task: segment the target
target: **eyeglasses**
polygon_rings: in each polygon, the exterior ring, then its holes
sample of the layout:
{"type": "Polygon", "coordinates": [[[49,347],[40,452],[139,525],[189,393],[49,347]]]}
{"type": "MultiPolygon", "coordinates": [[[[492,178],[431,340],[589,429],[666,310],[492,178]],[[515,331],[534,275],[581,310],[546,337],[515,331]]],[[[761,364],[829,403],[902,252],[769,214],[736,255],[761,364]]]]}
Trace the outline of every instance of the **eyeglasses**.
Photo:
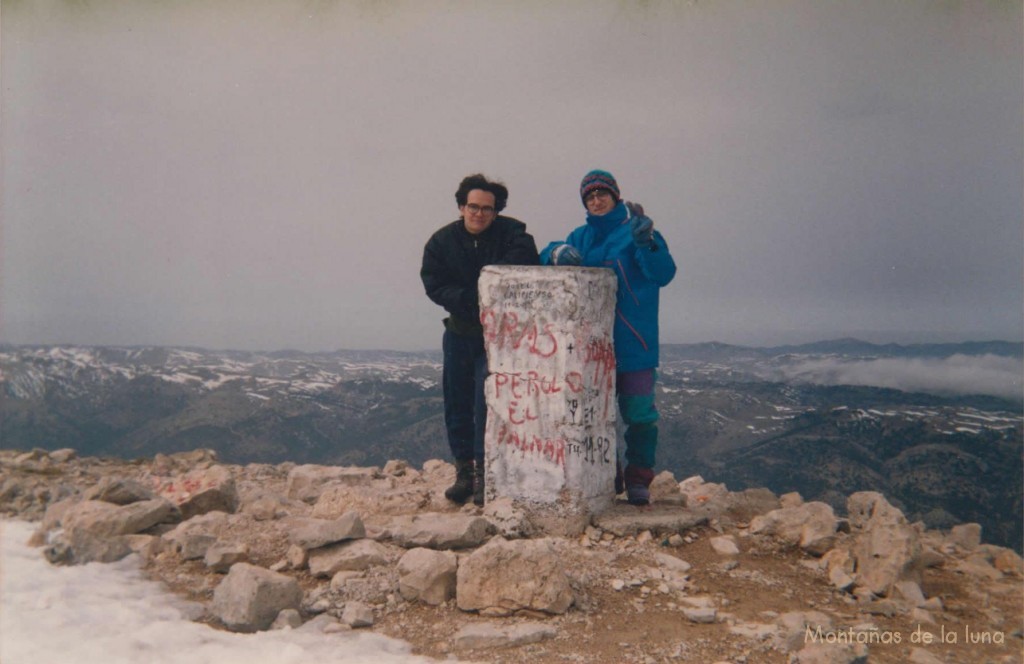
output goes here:
{"type": "Polygon", "coordinates": [[[598,189],[590,193],[585,196],[584,201],[586,203],[599,198],[610,198],[612,195],[610,191],[603,189],[598,189]]]}
{"type": "Polygon", "coordinates": [[[488,216],[495,213],[495,208],[491,206],[481,206],[474,204],[468,204],[464,206],[466,211],[474,215],[478,214],[482,214],[488,216]]]}

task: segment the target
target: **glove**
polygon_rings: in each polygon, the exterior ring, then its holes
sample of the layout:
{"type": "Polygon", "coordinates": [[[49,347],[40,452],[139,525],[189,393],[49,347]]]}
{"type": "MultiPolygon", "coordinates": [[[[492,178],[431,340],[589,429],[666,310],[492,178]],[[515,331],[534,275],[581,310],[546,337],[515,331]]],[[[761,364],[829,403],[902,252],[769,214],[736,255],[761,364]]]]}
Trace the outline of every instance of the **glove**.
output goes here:
{"type": "Polygon", "coordinates": [[[652,220],[645,216],[635,216],[631,221],[633,241],[636,246],[642,248],[650,248],[653,241],[654,224],[652,220]]]}
{"type": "Polygon", "coordinates": [[[551,255],[553,264],[559,266],[579,266],[582,262],[582,257],[576,248],[568,244],[562,244],[553,250],[551,255]]]}

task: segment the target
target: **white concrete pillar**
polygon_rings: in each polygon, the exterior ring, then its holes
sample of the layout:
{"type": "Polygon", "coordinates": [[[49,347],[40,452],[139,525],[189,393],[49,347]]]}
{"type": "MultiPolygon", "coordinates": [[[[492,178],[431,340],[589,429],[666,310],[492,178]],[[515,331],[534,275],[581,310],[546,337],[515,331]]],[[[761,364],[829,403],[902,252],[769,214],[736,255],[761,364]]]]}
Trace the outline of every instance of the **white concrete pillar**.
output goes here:
{"type": "Polygon", "coordinates": [[[562,532],[582,531],[591,516],[613,504],[616,451],[615,359],[612,338],[617,283],[613,271],[601,268],[485,266],[479,280],[480,306],[490,374],[486,383],[488,417],[485,441],[487,500],[506,496],[527,510],[542,529],[562,532]]]}

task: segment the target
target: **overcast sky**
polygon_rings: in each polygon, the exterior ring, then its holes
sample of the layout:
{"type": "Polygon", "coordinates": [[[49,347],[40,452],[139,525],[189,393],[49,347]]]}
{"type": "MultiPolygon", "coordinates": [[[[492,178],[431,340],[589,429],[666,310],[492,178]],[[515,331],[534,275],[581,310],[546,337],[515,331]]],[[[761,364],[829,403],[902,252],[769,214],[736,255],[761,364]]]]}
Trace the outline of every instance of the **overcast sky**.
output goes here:
{"type": "Polygon", "coordinates": [[[662,342],[710,341],[762,345],[845,336],[899,342],[1021,337],[1024,272],[1022,6],[1020,2],[932,0],[605,1],[496,3],[348,0],[178,1],[2,0],[2,118],[3,174],[0,340],[15,343],[153,344],[245,349],[436,348],[444,312],[426,298],[418,275],[424,241],[457,214],[453,194],[462,176],[479,171],[506,182],[511,192],[507,213],[526,222],[541,248],[584,221],[577,185],[587,169],[606,168],[616,175],[625,198],[641,202],[665,236],[681,270],[662,294],[662,342]]]}

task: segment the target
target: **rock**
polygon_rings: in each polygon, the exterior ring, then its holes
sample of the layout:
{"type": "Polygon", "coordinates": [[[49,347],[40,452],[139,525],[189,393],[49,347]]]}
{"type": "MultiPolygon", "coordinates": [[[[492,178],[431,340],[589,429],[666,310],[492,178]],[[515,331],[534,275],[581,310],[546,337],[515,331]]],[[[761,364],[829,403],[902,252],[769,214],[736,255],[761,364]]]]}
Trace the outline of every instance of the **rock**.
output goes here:
{"type": "Polygon", "coordinates": [[[387,461],[382,470],[383,474],[390,475],[398,477],[403,476],[410,470],[410,466],[407,461],[403,460],[392,459],[392,460],[387,461]]]}
{"type": "Polygon", "coordinates": [[[506,615],[523,610],[554,614],[564,613],[573,603],[573,593],[560,558],[552,541],[548,538],[535,540],[507,540],[498,536],[468,556],[460,563],[457,574],[457,605],[463,611],[480,611],[491,610],[506,615]]]}
{"type": "Polygon", "coordinates": [[[993,558],[992,564],[996,569],[1005,574],[1010,574],[1018,576],[1024,575],[1024,559],[1012,549],[1000,548],[993,558]]]}
{"type": "Polygon", "coordinates": [[[181,523],[173,530],[162,536],[185,560],[203,558],[208,550],[218,539],[218,534],[228,523],[229,515],[222,512],[211,512],[190,519],[181,523]]]}
{"type": "Polygon", "coordinates": [[[77,458],[77,451],[71,448],[62,448],[49,453],[50,458],[57,463],[66,463],[77,458]]]}
{"type": "Polygon", "coordinates": [[[673,555],[659,552],[653,556],[658,565],[673,573],[683,575],[687,574],[692,567],[690,563],[673,555]]]}
{"type": "Polygon", "coordinates": [[[166,520],[176,519],[178,515],[175,507],[163,498],[121,506],[97,500],[83,501],[70,506],[64,513],[62,519],[64,530],[60,545],[46,554],[49,560],[65,563],[112,562],[121,559],[132,552],[130,543],[124,536],[138,533],[166,520]],[[71,552],[63,551],[66,546],[71,552]]]}
{"type": "Polygon", "coordinates": [[[750,523],[750,532],[754,534],[767,534],[778,538],[787,543],[800,546],[803,550],[813,555],[822,555],[832,548],[836,540],[837,520],[831,506],[821,502],[809,502],[796,507],[781,508],[753,518],[750,523]]]}
{"type": "Polygon", "coordinates": [[[709,542],[712,548],[718,555],[727,556],[734,556],[739,555],[740,551],[736,544],[735,540],[730,536],[712,537],[709,542]]]}
{"type": "Polygon", "coordinates": [[[388,564],[392,559],[398,557],[387,547],[373,540],[359,539],[310,550],[308,554],[308,566],[311,574],[318,577],[329,577],[342,570],[351,570],[358,571],[367,569],[372,566],[388,564]]]}
{"type": "Polygon", "coordinates": [[[336,519],[326,519],[304,518],[298,519],[289,524],[289,540],[304,549],[309,550],[352,539],[360,539],[366,537],[366,530],[359,514],[355,512],[348,512],[336,519]]]}
{"type": "Polygon", "coordinates": [[[633,537],[646,530],[661,534],[682,532],[707,522],[708,516],[706,512],[677,507],[672,505],[662,507],[656,504],[644,510],[637,510],[634,506],[623,504],[611,508],[593,518],[594,525],[619,537],[633,537]]]}
{"type": "Polygon", "coordinates": [[[380,476],[379,468],[372,467],[368,468],[328,466],[308,464],[297,466],[290,471],[287,478],[287,497],[312,504],[318,500],[325,490],[341,485],[353,487],[369,487],[375,478],[380,476]]]}
{"type": "Polygon", "coordinates": [[[649,487],[652,500],[663,500],[669,497],[682,495],[680,488],[679,483],[670,471],[665,470],[657,474],[653,479],[649,487]]]}
{"type": "Polygon", "coordinates": [[[483,509],[483,516],[494,526],[494,531],[508,539],[531,537],[540,534],[540,530],[531,520],[526,511],[516,505],[510,498],[503,497],[488,501],[483,509]]]}
{"type": "Polygon", "coordinates": [[[911,572],[911,567],[920,551],[917,531],[909,525],[901,512],[886,501],[882,495],[876,492],[859,492],[852,495],[848,501],[848,511],[855,538],[850,550],[855,562],[855,584],[878,596],[887,596],[895,583],[911,572]]]}
{"type": "Polygon", "coordinates": [[[83,493],[83,500],[95,500],[107,502],[119,505],[127,505],[135,502],[152,500],[157,497],[153,491],[134,480],[108,477],[104,477],[95,485],[83,493]]]}
{"type": "Polygon", "coordinates": [[[981,525],[976,523],[964,524],[954,526],[947,537],[946,541],[957,546],[966,551],[972,551],[976,549],[980,546],[982,529],[981,525]]]}
{"type": "Polygon", "coordinates": [[[302,591],[294,578],[243,562],[235,565],[215,590],[210,609],[212,614],[233,632],[251,632],[269,629],[282,610],[299,608],[302,598],[302,591]]]}
{"type": "Polygon", "coordinates": [[[240,562],[248,562],[248,556],[249,550],[247,545],[243,544],[233,543],[227,544],[215,543],[207,549],[204,559],[205,564],[213,571],[219,573],[227,573],[233,565],[240,562]]]}
{"type": "Polygon", "coordinates": [[[790,664],[868,664],[868,647],[861,643],[853,644],[843,643],[837,644],[815,643],[805,647],[790,658],[790,664]]]}
{"type": "Polygon", "coordinates": [[[797,492],[790,492],[780,496],[779,499],[780,506],[783,508],[799,507],[804,504],[804,498],[797,492]]]}
{"type": "Polygon", "coordinates": [[[910,581],[898,581],[893,586],[893,597],[903,601],[912,607],[923,607],[925,603],[926,599],[920,587],[916,582],[910,581]]]}
{"type": "Polygon", "coordinates": [[[361,602],[357,601],[346,602],[340,619],[342,623],[353,628],[371,627],[375,621],[373,610],[368,606],[361,602]]]}
{"type": "Polygon", "coordinates": [[[717,621],[717,610],[712,607],[699,607],[695,608],[684,608],[683,613],[687,619],[694,623],[701,624],[711,624],[717,621]]]}
{"type": "Polygon", "coordinates": [[[132,552],[137,554],[145,560],[151,560],[164,550],[164,542],[161,537],[153,535],[136,534],[123,536],[125,541],[128,545],[132,552]]]}
{"type": "Polygon", "coordinates": [[[408,551],[399,561],[397,568],[399,575],[399,590],[403,598],[410,602],[418,600],[431,605],[439,605],[455,596],[458,564],[457,556],[453,552],[443,551],[436,551],[424,548],[416,548],[408,551]]]}
{"type": "Polygon", "coordinates": [[[297,629],[302,626],[302,619],[298,610],[289,608],[281,611],[270,626],[269,630],[297,629]]]}
{"type": "Polygon", "coordinates": [[[756,516],[765,514],[780,507],[780,502],[773,492],[765,488],[752,488],[736,493],[729,493],[726,499],[728,513],[738,519],[749,520],[756,516]]]}
{"type": "Polygon", "coordinates": [[[207,468],[202,468],[169,478],[153,477],[157,493],[177,505],[182,514],[182,518],[186,520],[195,516],[215,511],[234,513],[237,509],[239,500],[235,484],[230,472],[225,466],[214,465],[207,468]]]}
{"type": "Polygon", "coordinates": [[[494,531],[494,527],[487,519],[476,516],[460,514],[426,513],[420,515],[397,517],[390,522],[391,539],[395,544],[407,548],[424,547],[434,549],[460,549],[480,546],[494,531]]]}
{"type": "Polygon", "coordinates": [[[805,612],[788,612],[779,616],[776,621],[778,631],[774,642],[776,647],[784,652],[794,652],[801,649],[810,640],[807,634],[824,635],[830,633],[833,629],[833,620],[826,614],[819,611],[809,611],[805,612]]]}
{"type": "Polygon", "coordinates": [[[47,507],[40,525],[29,541],[29,546],[42,546],[47,544],[47,538],[49,533],[62,525],[64,515],[81,501],[74,498],[68,498],[51,504],[47,507]]]}
{"type": "Polygon", "coordinates": [[[467,650],[516,647],[540,642],[557,636],[557,630],[550,626],[539,623],[520,623],[511,625],[503,623],[472,623],[465,626],[456,633],[454,639],[455,648],[467,650]]]}
{"type": "Polygon", "coordinates": [[[411,511],[424,509],[431,502],[431,490],[424,486],[396,486],[395,477],[386,477],[382,479],[372,479],[369,486],[333,485],[325,488],[316,500],[311,513],[313,517],[327,519],[336,518],[351,510],[365,514],[407,514],[411,511]]]}
{"type": "Polygon", "coordinates": [[[139,533],[159,523],[177,521],[180,516],[173,505],[165,499],[156,499],[124,505],[95,500],[82,501],[65,512],[62,521],[67,532],[86,531],[97,538],[139,533]]]}

